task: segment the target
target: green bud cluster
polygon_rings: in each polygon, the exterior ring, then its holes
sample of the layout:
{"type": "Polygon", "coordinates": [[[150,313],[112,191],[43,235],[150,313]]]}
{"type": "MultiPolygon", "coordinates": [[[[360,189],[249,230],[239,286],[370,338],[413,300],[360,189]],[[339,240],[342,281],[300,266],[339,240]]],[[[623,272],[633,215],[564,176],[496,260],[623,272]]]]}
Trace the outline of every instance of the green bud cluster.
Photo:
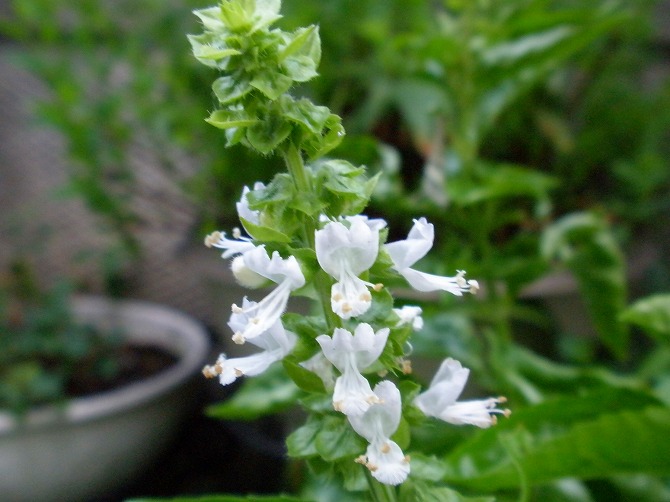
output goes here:
{"type": "Polygon", "coordinates": [[[318,27],[314,25],[288,32],[270,26],[281,17],[279,10],[282,3],[278,0],[251,0],[237,1],[223,0],[219,5],[194,12],[203,22],[204,33],[188,36],[196,58],[204,64],[221,70],[224,74],[214,82],[212,88],[220,106],[206,120],[211,124],[226,131],[227,145],[240,143],[264,155],[274,152],[285,152],[289,144],[294,145],[309,158],[318,158],[339,144],[344,134],[340,118],[325,107],[315,105],[307,99],[297,99],[287,92],[295,85],[315,78],[321,55],[318,27]]]}

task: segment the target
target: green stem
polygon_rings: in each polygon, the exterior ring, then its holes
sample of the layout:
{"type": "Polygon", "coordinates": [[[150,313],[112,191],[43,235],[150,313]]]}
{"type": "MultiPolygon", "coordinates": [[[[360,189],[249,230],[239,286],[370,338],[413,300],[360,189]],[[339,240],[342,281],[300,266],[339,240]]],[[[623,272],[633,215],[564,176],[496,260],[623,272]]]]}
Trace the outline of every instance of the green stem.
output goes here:
{"type": "MultiPolygon", "coordinates": [[[[287,148],[284,154],[284,158],[288,171],[292,178],[298,193],[310,193],[313,189],[300,151],[296,146],[291,143],[287,148]]],[[[332,332],[337,327],[341,327],[341,322],[338,316],[334,314],[330,306],[330,289],[332,284],[327,275],[324,274],[319,271],[314,276],[314,283],[317,294],[322,307],[328,330],[332,332]]],[[[311,218],[303,218],[303,238],[305,245],[314,250],[315,250],[315,242],[316,222],[311,218]]]]}
{"type": "Polygon", "coordinates": [[[366,478],[370,489],[371,496],[374,502],[397,502],[396,490],[391,486],[383,484],[374,479],[368,469],[365,469],[366,478]]]}

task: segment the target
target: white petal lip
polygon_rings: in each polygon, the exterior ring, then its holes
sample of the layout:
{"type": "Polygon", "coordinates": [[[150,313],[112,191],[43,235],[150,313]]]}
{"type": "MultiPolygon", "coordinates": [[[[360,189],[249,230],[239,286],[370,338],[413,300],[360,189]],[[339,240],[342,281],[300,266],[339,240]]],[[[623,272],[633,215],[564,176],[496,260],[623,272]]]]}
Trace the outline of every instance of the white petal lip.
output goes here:
{"type": "Polygon", "coordinates": [[[475,281],[465,281],[463,271],[452,277],[435,275],[415,270],[411,268],[417,261],[424,257],[431,248],[434,240],[434,226],[423,217],[414,221],[414,224],[408,235],[407,239],[386,244],[384,247],[393,262],[393,268],[406,279],[409,284],[418,291],[427,292],[441,290],[460,296],[465,292],[476,292],[478,285],[475,281]]]}
{"type": "Polygon", "coordinates": [[[362,415],[351,415],[347,418],[355,431],[370,443],[366,451],[365,465],[369,468],[373,477],[382,483],[392,485],[396,485],[405,481],[410,471],[409,461],[400,448],[390,437],[397,430],[401,416],[401,399],[399,391],[391,381],[382,381],[375,386],[374,392],[380,402],[371,406],[362,415]]]}
{"type": "Polygon", "coordinates": [[[362,273],[370,268],[374,263],[377,257],[379,249],[379,228],[386,224],[381,220],[368,220],[366,216],[348,217],[349,227],[341,222],[328,222],[323,229],[315,231],[315,248],[318,261],[323,270],[337,281],[331,288],[331,308],[337,315],[346,320],[363,314],[370,308],[372,299],[367,287],[373,285],[357,277],[362,273]]]}
{"type": "Polygon", "coordinates": [[[251,250],[244,253],[244,263],[248,268],[262,276],[278,284],[288,281],[291,289],[296,289],[305,285],[305,278],[295,257],[290,255],[286,260],[282,258],[277,251],[273,252],[272,257],[269,257],[263,245],[260,245],[251,250]]]}
{"type": "Polygon", "coordinates": [[[496,423],[495,414],[502,414],[506,416],[510,414],[509,410],[496,408],[498,404],[504,402],[505,398],[490,398],[481,400],[457,401],[466,383],[469,373],[467,368],[462,367],[461,363],[449,357],[441,365],[430,385],[428,390],[420,394],[414,399],[414,403],[425,415],[435,417],[456,425],[468,424],[482,428],[486,428],[496,423]]]}
{"type": "MultiPolygon", "coordinates": [[[[249,356],[227,359],[225,354],[221,354],[214,365],[205,367],[202,372],[209,377],[218,376],[221,385],[227,385],[235,381],[240,376],[255,376],[265,371],[271,364],[282,359],[293,350],[298,337],[293,333],[285,330],[281,321],[277,321],[272,327],[250,341],[264,350],[249,356]]],[[[244,314],[233,314],[229,323],[232,329],[238,327],[244,314]]],[[[245,300],[245,305],[252,303],[245,300]]]]}
{"type": "Polygon", "coordinates": [[[410,472],[410,464],[408,459],[403,453],[399,446],[392,440],[384,441],[386,442],[370,444],[367,449],[366,453],[367,459],[367,466],[371,471],[371,475],[381,483],[394,486],[403,483],[407,478],[410,472]]]}
{"type": "Polygon", "coordinates": [[[340,372],[344,372],[349,360],[353,358],[356,367],[360,372],[369,366],[378,359],[385,346],[390,330],[389,328],[382,328],[375,333],[372,327],[366,323],[361,323],[355,329],[354,334],[343,328],[336,328],[332,337],[325,335],[318,336],[317,341],[320,345],[326,357],[340,372]]]}
{"type": "Polygon", "coordinates": [[[349,422],[357,433],[371,443],[387,441],[390,436],[394,434],[398,427],[401,415],[401,399],[399,391],[393,382],[385,380],[377,384],[374,389],[374,393],[379,400],[379,403],[374,405],[367,410],[365,414],[359,416],[349,417],[349,422]]]}
{"type": "Polygon", "coordinates": [[[378,254],[379,236],[379,230],[374,231],[367,225],[363,219],[352,219],[349,229],[342,222],[330,222],[322,229],[315,232],[315,248],[319,265],[330,275],[339,280],[346,270],[357,276],[371,267],[374,263],[378,254]]]}
{"type": "Polygon", "coordinates": [[[389,328],[382,328],[375,333],[370,324],[362,323],[357,326],[353,334],[344,328],[336,328],[332,337],[327,335],[319,335],[316,340],[320,345],[324,355],[338,370],[342,374],[336,379],[333,397],[334,408],[348,416],[361,415],[374,403],[378,401],[367,380],[361,372],[379,358],[388,338],[389,328]]]}
{"type": "Polygon", "coordinates": [[[305,284],[305,278],[295,257],[284,259],[275,251],[270,259],[263,245],[243,254],[244,263],[249,269],[274,282],[278,283],[277,287],[258,303],[250,304],[246,307],[243,306],[240,310],[247,315],[248,321],[243,329],[236,332],[234,339],[237,343],[242,343],[259,335],[270,328],[281,316],[285,311],[291,292],[305,284]]]}
{"type": "Polygon", "coordinates": [[[397,325],[399,326],[403,326],[407,324],[411,324],[413,330],[418,331],[422,329],[423,325],[423,318],[421,317],[422,311],[421,307],[415,306],[409,306],[407,305],[400,308],[394,308],[393,310],[400,319],[397,325]]]}
{"type": "Polygon", "coordinates": [[[426,255],[432,247],[434,239],[434,228],[433,224],[428,223],[425,216],[417,220],[414,220],[414,224],[408,235],[407,239],[386,244],[385,248],[391,257],[397,269],[402,269],[409,268],[426,255]]]}
{"type": "MultiPolygon", "coordinates": [[[[247,221],[253,224],[259,225],[260,221],[260,212],[249,209],[249,203],[248,205],[247,194],[251,191],[246,185],[243,189],[242,195],[240,201],[236,203],[236,206],[239,218],[247,221]]],[[[257,190],[265,188],[265,185],[261,182],[255,182],[252,190],[257,190]]]]}

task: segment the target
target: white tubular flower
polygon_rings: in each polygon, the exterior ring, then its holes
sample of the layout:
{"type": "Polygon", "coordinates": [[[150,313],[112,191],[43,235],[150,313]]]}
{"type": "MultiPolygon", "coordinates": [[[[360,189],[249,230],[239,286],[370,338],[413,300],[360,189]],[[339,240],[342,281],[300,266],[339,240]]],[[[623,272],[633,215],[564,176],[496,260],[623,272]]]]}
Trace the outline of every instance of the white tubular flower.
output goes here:
{"type": "Polygon", "coordinates": [[[205,245],[208,247],[214,247],[224,249],[222,256],[225,260],[233,256],[242,254],[256,247],[250,238],[241,236],[240,230],[236,227],[233,231],[233,235],[234,239],[227,239],[225,232],[216,231],[206,236],[205,241],[205,245]]]}
{"type": "Polygon", "coordinates": [[[417,261],[424,257],[431,248],[434,240],[434,226],[428,223],[424,217],[414,220],[414,224],[408,235],[408,239],[386,244],[385,248],[392,260],[396,271],[401,274],[414,289],[425,292],[441,290],[460,296],[465,292],[475,293],[479,287],[477,281],[468,281],[464,278],[465,272],[460,271],[454,277],[440,276],[418,271],[411,268],[417,261]]]}
{"type": "MultiPolygon", "coordinates": [[[[293,333],[285,330],[280,320],[277,320],[270,328],[251,340],[250,342],[262,349],[259,353],[244,357],[227,359],[225,354],[221,354],[214,365],[203,367],[203,374],[209,378],[218,377],[221,385],[227,385],[235,381],[240,376],[255,376],[265,371],[273,363],[282,359],[291,352],[297,340],[297,336],[293,333]]],[[[228,324],[234,331],[249,323],[245,313],[233,313],[228,324]]],[[[249,308],[254,306],[255,302],[245,301],[244,307],[249,308]]]]}
{"type": "MultiPolygon", "coordinates": [[[[260,211],[250,210],[247,198],[247,194],[251,191],[246,185],[243,189],[242,195],[240,201],[236,203],[237,212],[240,218],[256,225],[260,225],[260,211]]],[[[261,182],[256,182],[253,187],[253,190],[257,190],[265,188],[265,185],[261,182]]]]}
{"type": "Polygon", "coordinates": [[[458,402],[457,399],[463,390],[469,375],[469,369],[463,367],[459,361],[448,357],[441,365],[431,383],[428,390],[415,397],[414,403],[425,415],[435,417],[455,425],[469,424],[482,428],[487,428],[496,423],[496,414],[502,414],[507,417],[511,414],[510,410],[496,408],[497,404],[507,401],[504,397],[458,402]]]}
{"type": "Polygon", "coordinates": [[[364,465],[371,471],[371,475],[380,482],[389,485],[398,485],[405,481],[410,471],[409,459],[395,442],[390,439],[397,429],[400,421],[401,413],[401,401],[400,394],[396,386],[391,381],[382,381],[375,386],[374,392],[380,402],[372,406],[363,414],[359,416],[349,416],[348,419],[354,430],[370,443],[364,456],[359,457],[356,461],[364,465]]]}
{"type": "Polygon", "coordinates": [[[420,331],[423,327],[423,318],[421,317],[422,311],[421,307],[415,306],[404,306],[401,308],[394,308],[393,311],[397,314],[400,319],[397,326],[411,325],[414,331],[420,331]]]}
{"type": "Polygon", "coordinates": [[[349,229],[341,222],[330,222],[321,230],[315,232],[315,246],[317,258],[320,265],[328,274],[338,281],[331,287],[331,309],[344,320],[361,315],[369,309],[372,298],[367,286],[377,287],[357,277],[363,272],[369,269],[374,263],[378,254],[379,228],[378,220],[369,220],[365,217],[348,217],[350,224],[349,229]]]}
{"type": "Polygon", "coordinates": [[[342,373],[336,380],[333,395],[333,408],[349,416],[360,415],[366,411],[370,406],[378,401],[368,381],[360,372],[366,368],[378,359],[385,346],[389,333],[389,328],[383,328],[375,333],[372,327],[365,322],[357,326],[353,334],[344,328],[336,328],[332,337],[325,335],[318,336],[316,340],[320,345],[326,358],[342,373]]]}
{"type": "Polygon", "coordinates": [[[305,284],[305,278],[296,259],[292,256],[284,260],[276,251],[269,257],[263,245],[259,246],[243,254],[244,266],[253,272],[279,285],[275,289],[258,303],[247,302],[241,308],[236,305],[232,306],[233,313],[246,314],[246,323],[236,331],[233,337],[234,342],[240,344],[256,337],[268,329],[278,320],[285,310],[289,298],[292,291],[301,287],[305,284]]]}

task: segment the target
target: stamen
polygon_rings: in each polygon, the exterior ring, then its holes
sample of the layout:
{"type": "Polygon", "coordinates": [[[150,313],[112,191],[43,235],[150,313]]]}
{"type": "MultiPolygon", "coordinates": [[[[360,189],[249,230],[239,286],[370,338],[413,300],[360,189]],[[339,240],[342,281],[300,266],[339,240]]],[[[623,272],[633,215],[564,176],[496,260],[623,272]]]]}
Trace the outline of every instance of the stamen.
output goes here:
{"type": "Polygon", "coordinates": [[[391,450],[390,444],[386,443],[380,448],[381,452],[385,454],[390,452],[391,450]]]}
{"type": "Polygon", "coordinates": [[[365,291],[367,292],[361,294],[359,297],[360,300],[366,302],[368,302],[372,300],[372,298],[369,292],[365,291]]]}
{"type": "Polygon", "coordinates": [[[343,298],[343,296],[339,293],[337,293],[333,295],[331,299],[332,299],[332,301],[338,302],[342,300],[343,298]]]}
{"type": "Polygon", "coordinates": [[[212,247],[217,242],[221,239],[221,234],[218,230],[206,236],[204,242],[206,247],[212,247]]]}
{"type": "Polygon", "coordinates": [[[246,340],[245,339],[244,335],[240,332],[236,332],[232,337],[232,341],[237,344],[240,345],[244,344],[246,340]]]}
{"type": "Polygon", "coordinates": [[[402,360],[401,363],[401,370],[404,375],[407,375],[412,374],[412,364],[410,360],[402,360]]]}
{"type": "Polygon", "coordinates": [[[241,231],[238,226],[232,229],[232,236],[236,239],[240,239],[242,235],[241,236],[241,231]]]}
{"type": "Polygon", "coordinates": [[[384,287],[385,286],[381,283],[378,283],[373,286],[373,290],[377,292],[381,291],[384,287]]]}
{"type": "Polygon", "coordinates": [[[244,373],[240,370],[236,368],[235,367],[234,372],[237,377],[240,377],[244,375],[244,373]]]}

